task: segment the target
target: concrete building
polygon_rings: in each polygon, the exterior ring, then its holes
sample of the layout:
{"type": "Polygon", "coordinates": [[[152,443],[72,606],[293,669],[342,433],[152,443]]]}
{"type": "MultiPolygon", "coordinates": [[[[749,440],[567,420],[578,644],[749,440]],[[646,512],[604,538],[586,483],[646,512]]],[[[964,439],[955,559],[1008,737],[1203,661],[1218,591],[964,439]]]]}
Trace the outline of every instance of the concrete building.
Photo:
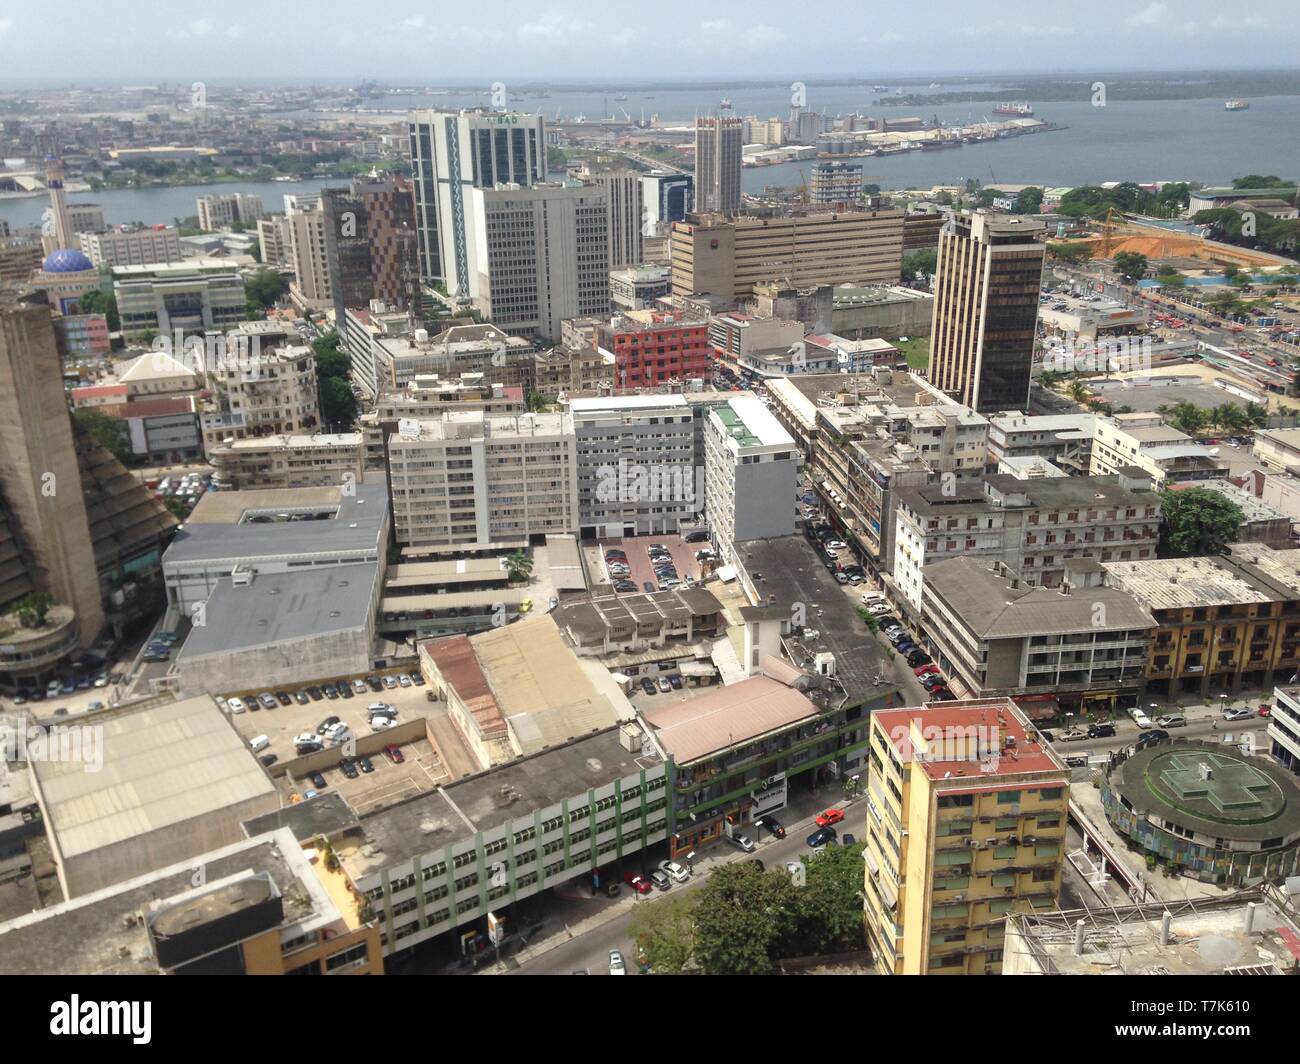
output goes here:
{"type": "Polygon", "coordinates": [[[800,321],[733,312],[712,315],[708,322],[709,340],[718,357],[739,364],[754,361],[760,352],[790,352],[791,348],[802,344],[805,332],[804,324],[800,321]]]}
{"type": "Polygon", "coordinates": [[[743,137],[743,119],[727,116],[696,117],[695,126],[695,210],[702,212],[714,212],[724,215],[738,214],[741,204],[741,164],[743,137]]]}
{"type": "Polygon", "coordinates": [[[111,341],[106,314],[64,314],[54,319],[54,326],[60,356],[65,360],[93,359],[105,357],[111,349],[111,341]]]}
{"type": "Polygon", "coordinates": [[[409,152],[413,170],[420,278],[427,282],[441,282],[451,294],[466,295],[474,284],[475,267],[470,260],[471,237],[469,227],[473,189],[490,189],[501,183],[525,187],[547,180],[546,126],[543,115],[492,111],[463,111],[456,113],[417,110],[408,118],[409,152]]]}
{"type": "Polygon", "coordinates": [[[228,441],[267,435],[300,434],[319,425],[320,415],[314,355],[308,346],[291,346],[267,350],[254,355],[221,359],[207,369],[207,382],[213,394],[204,402],[202,424],[205,447],[209,452],[228,441]]]}
{"type": "Polygon", "coordinates": [[[587,343],[576,347],[563,344],[534,355],[532,386],[540,395],[552,400],[571,397],[584,397],[612,394],[615,384],[615,360],[613,355],[587,343]]]}
{"type": "Polygon", "coordinates": [[[179,232],[174,226],[155,225],[136,229],[117,228],[103,232],[78,234],[81,249],[97,268],[158,263],[178,262],[182,259],[179,232]]]}
{"type": "Polygon", "coordinates": [[[1025,409],[1028,399],[1044,248],[1045,225],[1031,218],[982,214],[953,216],[953,228],[940,234],[928,378],[937,386],[980,413],[1025,409]]]}
{"type": "Polygon", "coordinates": [[[1106,565],[1110,582],[1131,594],[1155,619],[1158,625],[1150,646],[1147,668],[1148,691],[1172,698],[1190,692],[1204,699],[1214,693],[1272,686],[1280,678],[1288,679],[1300,669],[1300,550],[1276,550],[1254,544],[1231,546],[1226,556],[1111,562],[1106,565]]]}
{"type": "Polygon", "coordinates": [[[576,441],[579,529],[582,539],[671,532],[697,524],[704,502],[697,483],[696,418],[686,398],[680,395],[644,395],[573,399],[570,404],[576,441]]]}
{"type": "Polygon", "coordinates": [[[891,974],[998,974],[1006,956],[1003,917],[1012,912],[1054,911],[1058,908],[1069,796],[1070,771],[1010,699],[986,699],[875,711],[869,722],[869,760],[866,783],[865,914],[868,937],[880,971],[891,974]]]}
{"type": "Polygon", "coordinates": [[[811,202],[815,204],[855,204],[862,198],[863,168],[861,164],[841,161],[818,162],[812,169],[811,192],[811,202]]]}
{"type": "Polygon", "coordinates": [[[248,316],[243,277],[231,263],[222,260],[190,259],[182,262],[152,265],[113,267],[114,289],[123,335],[129,339],[139,339],[147,333],[171,337],[178,329],[185,334],[232,328],[248,316]]]}
{"type": "Polygon", "coordinates": [[[1107,475],[1120,472],[1127,467],[1137,467],[1152,478],[1158,486],[1169,481],[1205,481],[1227,477],[1228,462],[1214,454],[1212,448],[1194,441],[1191,437],[1165,424],[1159,415],[1120,415],[1109,418],[1099,418],[1094,422],[1089,471],[1095,475],[1107,475]]]}
{"type": "Polygon", "coordinates": [[[672,641],[690,645],[701,639],[710,640],[726,630],[727,622],[722,605],[712,593],[702,586],[640,595],[610,595],[561,604],[552,615],[556,624],[579,656],[601,656],[632,654],[665,647],[672,641]]]}
{"type": "Polygon", "coordinates": [[[717,215],[693,215],[694,221],[674,223],[671,232],[673,293],[682,296],[705,293],[731,300],[753,295],[757,285],[778,280],[798,288],[850,282],[898,282],[901,264],[903,219],[901,210],[865,210],[842,213],[827,213],[781,218],[724,218],[717,215]]]}
{"type": "Polygon", "coordinates": [[[34,272],[39,269],[43,256],[43,250],[39,241],[16,238],[0,238],[0,284],[28,284],[34,272]]]}
{"type": "Polygon", "coordinates": [[[603,190],[608,204],[608,245],[611,271],[635,266],[643,262],[643,210],[642,183],[639,171],[594,169],[589,168],[580,175],[585,185],[603,190]]]}
{"type": "Polygon", "coordinates": [[[1065,578],[1056,590],[1027,584],[1003,564],[962,555],[928,566],[921,622],[925,635],[923,644],[946,674],[959,678],[966,693],[975,698],[1011,696],[1032,719],[1058,718],[1062,713],[1110,712],[1135,705],[1144,688],[1148,645],[1157,623],[1127,592],[1105,585],[1102,564],[1086,559],[1066,562],[1065,578]]]}
{"type": "Polygon", "coordinates": [[[470,300],[484,318],[511,335],[559,340],[563,319],[609,313],[609,290],[608,197],[603,189],[548,183],[529,186],[505,185],[469,190],[466,207],[468,273],[454,291],[470,300]]]}
{"type": "Polygon", "coordinates": [[[526,414],[515,417],[487,416],[481,411],[445,414],[440,421],[403,421],[387,441],[394,529],[399,545],[520,542],[533,536],[577,530],[578,519],[576,456],[573,420],[569,414],[526,414]]]}
{"type": "Polygon", "coordinates": [[[672,222],[685,220],[687,214],[694,209],[694,175],[685,173],[653,171],[641,174],[642,196],[645,212],[645,229],[650,235],[665,232],[672,222]]]}
{"type": "Polygon", "coordinates": [[[1262,429],[1255,432],[1252,454],[1268,471],[1288,474],[1300,471],[1300,429],[1262,429]]]}
{"type": "MultiPolygon", "coordinates": [[[[1098,417],[1093,414],[1076,414],[1033,416],[1017,413],[1002,413],[989,416],[989,445],[990,457],[997,460],[1039,457],[1065,469],[1080,473],[1091,472],[1091,455],[1098,417]]],[[[1133,463],[1122,459],[1133,457],[1133,453],[1112,456],[1109,471],[1113,472],[1133,463]]]]}
{"type": "Polygon", "coordinates": [[[680,382],[711,377],[710,322],[679,311],[640,310],[618,314],[596,327],[594,341],[598,351],[614,355],[615,385],[620,390],[638,390],[670,382],[680,382]]]}
{"type": "Polygon", "coordinates": [[[273,214],[258,221],[257,230],[261,263],[273,267],[290,267],[294,265],[292,229],[290,219],[282,214],[273,214]]]}
{"type": "Polygon", "coordinates": [[[831,285],[815,285],[802,288],[778,282],[765,282],[754,285],[753,306],[754,317],[769,318],[801,322],[806,333],[823,334],[835,332],[832,322],[833,290],[831,285]]]}
{"type": "Polygon", "coordinates": [[[794,498],[801,456],[792,438],[757,398],[736,397],[710,409],[704,427],[705,481],[705,512],[714,543],[725,560],[735,560],[736,543],[789,536],[795,532],[794,498]]]}
{"type": "Polygon", "coordinates": [[[508,335],[493,324],[460,324],[450,326],[431,338],[425,329],[417,329],[411,334],[391,334],[375,337],[372,347],[379,392],[405,388],[419,376],[437,375],[443,378],[455,378],[465,373],[480,373],[507,387],[527,385],[531,377],[534,346],[522,337],[508,335]]]}
{"type": "Polygon", "coordinates": [[[375,299],[395,308],[403,308],[418,289],[413,192],[404,177],[373,178],[353,181],[347,188],[324,188],[321,194],[325,265],[337,323],[345,320],[348,308],[365,308],[375,299]]]}
{"type": "Polygon", "coordinates": [[[851,338],[883,338],[929,336],[932,321],[934,298],[932,294],[897,285],[858,285],[845,283],[833,287],[829,332],[851,338]]]}
{"type": "Polygon", "coordinates": [[[360,919],[360,909],[343,901],[342,875],[327,872],[320,861],[312,863],[292,828],[279,826],[66,902],[0,924],[0,966],[15,976],[98,976],[180,974],[301,975],[379,975],[384,972],[379,926],[360,919]],[[196,867],[205,870],[203,880],[196,886],[196,867]]]}
{"type": "Polygon", "coordinates": [[[1283,766],[1296,775],[1300,775],[1300,688],[1288,683],[1274,688],[1274,699],[1267,734],[1270,745],[1269,754],[1283,766]]]}
{"type": "Polygon", "coordinates": [[[1123,477],[1073,477],[1026,481],[1001,473],[978,481],[961,481],[905,490],[899,495],[892,583],[909,614],[922,614],[926,572],[938,561],[964,554],[1002,562],[1026,584],[1054,588],[1062,583],[1070,559],[1142,563],[1155,558],[1160,525],[1160,501],[1149,479],[1123,477]]]}
{"type": "Polygon", "coordinates": [[[360,432],[338,434],[284,435],[249,437],[215,445],[207,451],[207,458],[215,469],[213,484],[222,490],[283,489],[355,484],[364,479],[365,471],[363,437],[360,432]]]}
{"type": "Polygon", "coordinates": [[[266,215],[261,196],[241,193],[207,195],[199,197],[196,202],[200,229],[207,232],[228,229],[236,222],[255,223],[266,215]]]}
{"type": "Polygon", "coordinates": [[[329,263],[325,215],[319,204],[310,209],[296,210],[288,216],[292,264],[295,276],[290,292],[296,306],[302,311],[321,310],[333,306],[333,291],[329,263]]]}
{"type": "Polygon", "coordinates": [[[280,802],[275,785],[212,698],[205,695],[143,708],[120,708],[96,715],[96,726],[102,730],[101,771],[86,772],[87,758],[33,759],[30,768],[63,898],[71,900],[243,840],[242,821],[278,809],[280,802]]]}
{"type": "Polygon", "coordinates": [[[653,307],[660,298],[668,295],[671,290],[671,273],[665,265],[633,265],[625,268],[610,270],[610,302],[615,312],[648,309],[653,307]]]}

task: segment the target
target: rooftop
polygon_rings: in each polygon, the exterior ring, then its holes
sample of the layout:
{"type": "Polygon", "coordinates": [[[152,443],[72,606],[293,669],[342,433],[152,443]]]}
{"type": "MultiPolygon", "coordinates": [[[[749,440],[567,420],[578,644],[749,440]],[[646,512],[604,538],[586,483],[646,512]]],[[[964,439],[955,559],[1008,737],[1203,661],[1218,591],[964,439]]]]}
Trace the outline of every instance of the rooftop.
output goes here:
{"type": "Polygon", "coordinates": [[[1263,545],[1249,544],[1242,548],[1234,547],[1230,555],[1172,559],[1152,559],[1136,561],[1103,563],[1111,581],[1130,592],[1148,609],[1179,609],[1279,601],[1300,597],[1300,550],[1273,550],[1263,545]]]}
{"type": "Polygon", "coordinates": [[[88,751],[83,741],[82,750],[87,756],[57,760],[35,760],[30,764],[47,816],[47,828],[65,859],[91,852],[260,797],[273,799],[277,791],[263,768],[210,696],[205,695],[147,708],[111,710],[95,716],[102,767],[99,771],[87,771],[88,751]]]}
{"type": "Polygon", "coordinates": [[[712,408],[713,414],[719,419],[728,435],[742,449],[764,446],[779,446],[794,447],[794,441],[761,401],[755,397],[736,397],[712,408]]]}
{"type": "Polygon", "coordinates": [[[701,617],[720,613],[723,607],[716,597],[702,586],[683,589],[633,595],[612,595],[559,606],[554,615],[556,624],[583,639],[601,638],[613,629],[618,634],[629,635],[647,624],[684,624],[689,616],[701,617]]]}
{"type": "Polygon", "coordinates": [[[818,707],[803,693],[774,679],[761,675],[703,693],[685,701],[642,709],[641,717],[654,728],[659,743],[678,765],[685,765],[733,746],[757,739],[818,715],[818,707]]]}

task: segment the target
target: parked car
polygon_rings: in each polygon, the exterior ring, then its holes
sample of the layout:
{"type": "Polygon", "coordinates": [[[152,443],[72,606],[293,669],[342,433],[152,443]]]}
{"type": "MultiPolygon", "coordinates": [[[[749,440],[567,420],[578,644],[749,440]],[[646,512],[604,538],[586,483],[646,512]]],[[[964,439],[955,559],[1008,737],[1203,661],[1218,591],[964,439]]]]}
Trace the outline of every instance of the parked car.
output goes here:
{"type": "Polygon", "coordinates": [[[320,687],[313,685],[306,688],[308,694],[312,701],[320,701],[324,697],[320,687]]]}
{"type": "Polygon", "coordinates": [[[925,663],[917,666],[913,668],[914,675],[918,677],[922,677],[928,674],[938,674],[940,670],[937,666],[932,663],[925,663]]]}
{"type": "Polygon", "coordinates": [[[900,653],[905,655],[913,649],[916,649],[916,644],[909,639],[905,638],[894,644],[896,650],[900,653]]]}
{"type": "Polygon", "coordinates": [[[318,771],[313,771],[308,774],[308,777],[314,786],[319,790],[327,787],[327,782],[324,776],[318,771]]]}
{"type": "Polygon", "coordinates": [[[358,778],[359,772],[353,761],[345,758],[340,763],[340,768],[346,778],[351,779],[358,778]]]}
{"type": "Polygon", "coordinates": [[[377,675],[370,675],[365,678],[365,683],[372,689],[370,690],[377,692],[384,688],[382,682],[377,675]]]}
{"type": "Polygon", "coordinates": [[[226,700],[232,714],[240,714],[245,712],[245,705],[241,698],[236,697],[232,697],[226,700]]]}
{"type": "Polygon", "coordinates": [[[1272,708],[1271,704],[1260,704],[1258,711],[1258,715],[1265,718],[1270,717],[1272,708]]]}
{"type": "Polygon", "coordinates": [[[867,607],[868,612],[875,616],[880,617],[888,614],[890,607],[884,603],[877,602],[867,607]]]}
{"type": "Polygon", "coordinates": [[[671,880],[664,872],[656,870],[650,873],[649,877],[650,881],[655,887],[661,891],[667,891],[671,886],[671,880]]]}
{"type": "Polygon", "coordinates": [[[696,530],[688,533],[682,537],[684,542],[690,543],[707,542],[709,538],[709,534],[707,530],[696,530]]]}
{"type": "Polygon", "coordinates": [[[339,697],[339,693],[333,684],[325,684],[322,689],[324,696],[331,700],[335,700],[339,697]]]}
{"type": "Polygon", "coordinates": [[[368,757],[362,756],[357,759],[357,763],[362,773],[370,774],[375,770],[372,762],[368,757]]]}
{"type": "Polygon", "coordinates": [[[352,681],[352,689],[356,695],[364,695],[367,690],[367,684],[365,680],[361,679],[356,679],[352,681]]]}
{"type": "Polygon", "coordinates": [[[401,764],[406,760],[400,748],[393,744],[390,744],[384,747],[384,752],[393,764],[401,764]]]}
{"type": "Polygon", "coordinates": [[[836,808],[831,808],[816,817],[816,823],[818,827],[827,827],[842,822],[845,818],[845,814],[843,810],[836,808]]]}
{"type": "Polygon", "coordinates": [[[1135,746],[1139,750],[1146,746],[1170,739],[1168,731],[1158,730],[1149,730],[1140,735],[1137,740],[1135,746]]]}
{"type": "Polygon", "coordinates": [[[619,950],[609,950],[608,971],[611,976],[621,976],[626,975],[626,965],[623,956],[619,950]]]}
{"type": "Polygon", "coordinates": [[[650,581],[645,581],[643,584],[643,590],[647,593],[653,593],[656,589],[656,585],[650,581]]]}
{"type": "Polygon", "coordinates": [[[727,838],[732,845],[744,852],[748,853],[755,851],[755,845],[749,837],[743,834],[736,834],[727,838]]]}
{"type": "Polygon", "coordinates": [[[1254,718],[1256,714],[1255,711],[1249,708],[1229,708],[1224,710],[1222,716],[1227,721],[1236,721],[1246,719],[1254,718]]]}
{"type": "Polygon", "coordinates": [[[624,872],[624,882],[631,887],[638,894],[644,895],[649,893],[653,890],[653,886],[648,879],[641,875],[631,871],[624,872]]]}
{"type": "Polygon", "coordinates": [[[398,679],[399,686],[403,688],[410,688],[412,685],[410,678],[407,674],[399,674],[398,679]]]}
{"type": "Polygon", "coordinates": [[[689,872],[680,864],[674,861],[666,860],[659,863],[659,870],[667,874],[675,881],[681,883],[686,882],[690,877],[689,872]]]}
{"type": "Polygon", "coordinates": [[[395,689],[399,686],[397,680],[391,675],[385,675],[382,680],[383,684],[386,689],[395,689]]]}
{"type": "Polygon", "coordinates": [[[856,839],[854,835],[850,833],[845,833],[840,840],[840,845],[847,847],[853,847],[856,843],[856,839]]]}
{"type": "Polygon", "coordinates": [[[671,685],[668,679],[664,676],[660,676],[657,682],[658,688],[660,692],[667,693],[671,691],[671,685]]]}
{"type": "Polygon", "coordinates": [[[274,709],[277,705],[277,701],[274,695],[267,693],[263,693],[258,696],[258,700],[263,709],[274,709]]]}
{"type": "Polygon", "coordinates": [[[318,725],[316,731],[316,735],[323,735],[341,723],[341,719],[337,716],[329,716],[321,721],[318,725]]]}
{"type": "Polygon", "coordinates": [[[423,675],[417,671],[409,674],[409,678],[414,686],[423,686],[425,682],[423,675]]]}
{"type": "Polygon", "coordinates": [[[1155,722],[1161,729],[1184,727],[1188,724],[1185,716],[1181,714],[1168,714],[1156,718],[1155,722]]]}
{"type": "Polygon", "coordinates": [[[1149,729],[1153,727],[1152,721],[1142,709],[1135,707],[1129,711],[1130,716],[1137,725],[1139,729],[1149,729]]]}
{"type": "Polygon", "coordinates": [[[654,682],[649,677],[645,677],[640,680],[640,685],[643,691],[648,695],[652,695],[657,692],[657,688],[654,682]]]}
{"type": "Polygon", "coordinates": [[[1116,729],[1114,723],[1104,722],[1090,724],[1087,729],[1087,734],[1088,738],[1095,738],[1112,737],[1116,735],[1116,729]]]}
{"type": "Polygon", "coordinates": [[[925,652],[918,649],[911,652],[907,655],[907,661],[909,666],[914,668],[932,664],[932,659],[925,652]]]}
{"type": "Polygon", "coordinates": [[[1085,740],[1089,737],[1087,729],[1080,727],[1073,727],[1061,732],[1057,738],[1057,742],[1069,742],[1085,740]]]}
{"type": "Polygon", "coordinates": [[[318,739],[314,738],[308,742],[295,743],[295,747],[296,753],[301,756],[313,753],[319,752],[324,749],[324,744],[318,739]]]}
{"type": "Polygon", "coordinates": [[[825,542],[825,547],[830,550],[837,551],[847,548],[847,544],[841,540],[835,539],[831,539],[825,542]]]}
{"type": "Polygon", "coordinates": [[[616,591],[622,593],[635,593],[637,590],[636,584],[630,581],[624,580],[614,581],[613,587],[616,591]]]}
{"type": "Polygon", "coordinates": [[[376,715],[370,718],[370,725],[373,731],[378,731],[385,730],[397,727],[399,722],[391,717],[376,715]]]}
{"type": "Polygon", "coordinates": [[[820,847],[837,838],[837,833],[833,827],[821,827],[807,837],[806,842],[809,847],[814,848],[820,847]]]}
{"type": "Polygon", "coordinates": [[[681,676],[677,674],[674,674],[668,677],[669,684],[673,690],[681,690],[683,686],[683,682],[681,676]]]}
{"type": "Polygon", "coordinates": [[[299,689],[293,693],[293,697],[296,703],[300,705],[304,705],[309,703],[310,699],[305,689],[299,689]]]}
{"type": "Polygon", "coordinates": [[[353,689],[351,684],[345,681],[340,681],[335,684],[336,689],[341,697],[346,699],[350,699],[354,697],[353,689]]]}
{"type": "Polygon", "coordinates": [[[756,826],[764,828],[775,837],[779,839],[785,838],[786,832],[782,824],[773,816],[766,815],[754,821],[756,826]]]}
{"type": "Polygon", "coordinates": [[[278,755],[271,753],[260,756],[259,759],[264,766],[269,767],[276,763],[278,760],[278,755]]]}
{"type": "Polygon", "coordinates": [[[1080,768],[1087,767],[1088,761],[1088,755],[1084,754],[1077,754],[1075,755],[1068,755],[1063,758],[1063,761],[1067,767],[1076,768],[1080,768]]]}
{"type": "Polygon", "coordinates": [[[275,697],[281,706],[289,706],[293,704],[293,700],[289,693],[282,691],[275,692],[275,697]]]}
{"type": "Polygon", "coordinates": [[[293,742],[297,745],[311,743],[320,742],[319,733],[304,732],[294,737],[293,742]]]}
{"type": "Polygon", "coordinates": [[[394,718],[398,715],[397,707],[391,704],[379,702],[369,704],[367,712],[370,717],[383,716],[394,718]]]}

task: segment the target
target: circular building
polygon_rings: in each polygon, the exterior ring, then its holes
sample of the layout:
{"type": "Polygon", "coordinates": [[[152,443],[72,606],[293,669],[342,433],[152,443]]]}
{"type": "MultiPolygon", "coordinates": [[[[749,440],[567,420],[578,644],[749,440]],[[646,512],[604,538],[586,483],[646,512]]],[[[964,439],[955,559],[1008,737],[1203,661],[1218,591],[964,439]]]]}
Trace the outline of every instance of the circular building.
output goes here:
{"type": "Polygon", "coordinates": [[[1243,754],[1235,747],[1197,740],[1156,743],[1117,761],[1102,782],[1102,801],[1108,819],[1116,831],[1146,852],[1201,881],[1248,886],[1264,879],[1295,875],[1300,868],[1300,781],[1273,762],[1243,754]]]}
{"type": "Polygon", "coordinates": [[[68,248],[61,248],[54,251],[45,258],[42,264],[42,270],[46,273],[52,274],[61,273],[76,273],[94,269],[92,261],[81,251],[68,248]]]}
{"type": "Polygon", "coordinates": [[[40,269],[34,272],[30,282],[35,288],[45,291],[50,304],[63,314],[72,313],[80,297],[91,291],[100,287],[102,279],[99,271],[85,254],[78,250],[69,248],[60,248],[50,253],[44,260],[40,269]]]}

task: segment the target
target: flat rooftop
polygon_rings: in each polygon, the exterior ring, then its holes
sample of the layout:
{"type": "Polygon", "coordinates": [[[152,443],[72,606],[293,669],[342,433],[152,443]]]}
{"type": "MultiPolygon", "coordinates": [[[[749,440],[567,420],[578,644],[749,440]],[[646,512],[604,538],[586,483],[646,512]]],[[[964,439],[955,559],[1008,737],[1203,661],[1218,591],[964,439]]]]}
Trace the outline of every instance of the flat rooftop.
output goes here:
{"type": "Polygon", "coordinates": [[[611,595],[559,606],[554,615],[556,624],[588,639],[599,637],[612,630],[627,635],[647,624],[684,624],[689,617],[718,614],[724,608],[712,592],[702,587],[631,595],[611,595]]]}
{"type": "Polygon", "coordinates": [[[147,708],[111,710],[94,716],[103,764],[99,771],[90,771],[88,757],[32,761],[31,767],[46,813],[46,825],[66,860],[262,796],[273,801],[277,791],[269,776],[210,696],[205,695],[147,708]]]}
{"type": "MultiPolygon", "coordinates": [[[[818,632],[815,638],[799,637],[790,642],[810,658],[821,651],[835,655],[836,664],[835,680],[843,686],[848,706],[883,701],[898,690],[892,678],[892,657],[863,623],[853,604],[821,562],[810,543],[801,534],[777,538],[737,542],[736,550],[763,603],[784,607],[788,616],[795,603],[802,603],[806,611],[806,628],[818,632]]],[[[806,662],[795,662],[800,668],[806,667],[806,662]]]]}
{"type": "Polygon", "coordinates": [[[1051,975],[1185,975],[1282,974],[1282,970],[1293,970],[1300,955],[1300,931],[1292,913],[1285,912],[1267,894],[1254,890],[1219,898],[1047,913],[1009,913],[1010,928],[1018,933],[1033,961],[1051,975]],[[1167,909],[1172,917],[1168,945],[1160,943],[1162,919],[1167,909]],[[1078,921],[1084,921],[1083,953],[1074,952],[1078,921]],[[1250,933],[1246,931],[1246,916],[1250,904],[1255,902],[1250,933]]]}
{"type": "Polygon", "coordinates": [[[794,446],[794,441],[762,402],[755,397],[744,396],[729,399],[726,403],[715,406],[712,411],[720,420],[729,437],[734,440],[741,449],[763,446],[794,446]]]}
{"type": "Polygon", "coordinates": [[[1163,559],[1103,563],[1111,580],[1116,581],[1149,609],[1178,609],[1278,601],[1300,597],[1300,550],[1272,551],[1264,545],[1250,544],[1247,552],[1218,557],[1163,559]]]}
{"type": "Polygon", "coordinates": [[[657,758],[646,758],[621,746],[618,728],[612,727],[458,781],[435,791],[361,818],[365,844],[340,852],[340,859],[354,880],[409,860],[418,855],[472,839],[474,835],[548,807],[658,764],[657,758]]]}

